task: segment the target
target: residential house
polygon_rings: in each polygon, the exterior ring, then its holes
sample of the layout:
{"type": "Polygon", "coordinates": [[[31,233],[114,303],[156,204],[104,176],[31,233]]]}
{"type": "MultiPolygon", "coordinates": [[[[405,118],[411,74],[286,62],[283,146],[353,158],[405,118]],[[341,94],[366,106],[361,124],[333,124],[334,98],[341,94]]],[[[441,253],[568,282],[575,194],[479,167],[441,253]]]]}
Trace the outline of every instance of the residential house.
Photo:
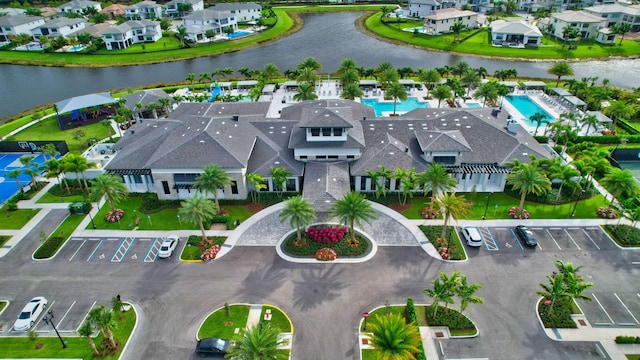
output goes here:
{"type": "Polygon", "coordinates": [[[491,23],[491,29],[492,44],[496,46],[522,47],[529,46],[535,47],[540,46],[543,36],[541,32],[537,27],[530,24],[525,21],[510,21],[498,20],[491,23]]]}
{"type": "Polygon", "coordinates": [[[237,22],[252,21],[261,18],[262,11],[262,7],[258,4],[253,2],[249,2],[245,3],[239,2],[241,3],[216,3],[211,9],[219,11],[225,11],[231,13],[235,18],[237,22]]]}
{"type": "Polygon", "coordinates": [[[171,0],[165,4],[165,11],[168,16],[184,16],[181,12],[182,5],[180,4],[190,5],[191,8],[189,12],[195,11],[199,11],[204,10],[204,0],[171,0]]]}
{"type": "Polygon", "coordinates": [[[430,0],[410,0],[408,10],[409,8],[409,16],[416,18],[424,18],[424,17],[432,14],[434,10],[439,10],[445,8],[450,8],[454,7],[455,3],[450,1],[430,0]]]}
{"type": "Polygon", "coordinates": [[[430,15],[425,17],[424,26],[429,34],[438,34],[451,32],[451,28],[455,23],[460,22],[464,24],[465,28],[469,29],[478,28],[478,14],[472,11],[455,9],[456,8],[448,8],[446,9],[436,10],[430,15]]]}
{"type": "Polygon", "coordinates": [[[102,9],[100,12],[108,15],[110,19],[114,19],[119,16],[124,16],[127,6],[122,4],[112,4],[102,9]]]}
{"type": "Polygon", "coordinates": [[[159,21],[143,20],[131,20],[119,25],[111,27],[109,30],[104,32],[102,37],[107,49],[108,50],[125,49],[135,43],[156,42],[162,37],[162,33],[159,21]]]}
{"type": "Polygon", "coordinates": [[[55,18],[51,20],[48,20],[43,24],[32,29],[31,33],[35,39],[41,36],[46,36],[52,38],[56,38],[60,36],[65,38],[69,38],[69,35],[85,28],[86,24],[86,19],[82,18],[69,18],[64,17],[60,18],[55,18]]]}
{"type": "Polygon", "coordinates": [[[77,38],[81,34],[87,34],[91,35],[95,39],[102,39],[105,32],[109,31],[112,27],[112,25],[107,23],[100,23],[98,24],[88,24],[87,26],[72,33],[68,34],[67,38],[77,38]]]}
{"type": "Polygon", "coordinates": [[[15,8],[0,8],[0,14],[3,14],[3,16],[7,16],[22,15],[25,13],[25,9],[15,8]]]}
{"type": "MultiPolygon", "coordinates": [[[[252,189],[245,176],[251,172],[266,177],[266,191],[276,191],[271,174],[272,168],[284,168],[291,174],[285,184],[287,191],[300,191],[317,206],[325,207],[351,189],[364,192],[376,191],[376,185],[367,172],[377,170],[380,165],[388,169],[398,168],[422,172],[433,162],[444,164],[450,175],[458,180],[458,191],[503,191],[509,170],[507,163],[514,159],[529,163],[531,154],[543,159],[550,154],[525,131],[500,111],[488,109],[418,109],[395,118],[376,118],[373,108],[348,100],[315,100],[298,103],[282,109],[280,118],[267,118],[269,102],[241,103],[182,103],[165,119],[141,121],[127,130],[114,147],[116,155],[105,167],[108,172],[120,175],[130,192],[155,192],[160,199],[183,199],[194,195],[193,183],[206,165],[215,164],[224,168],[232,179],[231,185],[219,190],[218,197],[226,199],[244,199],[252,189]]],[[[386,179],[391,191],[401,191],[401,184],[392,178],[386,179]]]]}
{"type": "Polygon", "coordinates": [[[58,9],[61,14],[72,13],[83,14],[85,8],[91,7],[95,8],[96,11],[100,11],[102,8],[100,3],[95,1],[85,0],[73,0],[59,6],[58,9]]]}
{"type": "Polygon", "coordinates": [[[126,7],[125,12],[125,17],[132,20],[153,19],[161,19],[163,11],[162,6],[156,3],[155,1],[145,0],[126,7]]]}
{"type": "Polygon", "coordinates": [[[596,15],[600,16],[606,19],[605,27],[612,27],[614,24],[627,23],[632,26],[632,31],[640,31],[640,5],[623,5],[619,3],[613,4],[601,5],[585,8],[584,11],[596,15]]]}
{"type": "Polygon", "coordinates": [[[560,39],[564,39],[563,33],[564,27],[571,26],[579,30],[581,39],[588,39],[596,37],[599,29],[606,27],[606,19],[600,16],[584,11],[578,11],[571,10],[558,13],[552,13],[549,20],[549,26],[545,30],[554,36],[560,39]]]}
{"type": "Polygon", "coordinates": [[[207,33],[210,29],[215,34],[222,34],[224,28],[231,28],[235,31],[237,28],[237,17],[229,11],[219,11],[214,9],[214,7],[211,7],[200,11],[195,11],[183,18],[183,26],[185,27],[187,34],[187,39],[194,41],[202,41],[207,39],[207,33]]]}
{"type": "Polygon", "coordinates": [[[7,15],[0,17],[0,42],[6,42],[10,41],[9,37],[13,35],[24,34],[31,34],[31,30],[39,26],[43,25],[45,21],[44,18],[36,16],[29,16],[21,14],[16,15],[7,15]]]}

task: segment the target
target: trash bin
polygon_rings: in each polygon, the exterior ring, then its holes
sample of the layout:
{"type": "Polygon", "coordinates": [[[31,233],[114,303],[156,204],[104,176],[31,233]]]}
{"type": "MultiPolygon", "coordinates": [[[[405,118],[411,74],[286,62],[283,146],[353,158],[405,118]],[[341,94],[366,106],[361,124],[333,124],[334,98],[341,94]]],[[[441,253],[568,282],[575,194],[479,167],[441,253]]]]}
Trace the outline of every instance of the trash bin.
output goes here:
{"type": "Polygon", "coordinates": [[[69,205],[69,210],[71,214],[78,215],[86,214],[88,211],[88,204],[83,202],[76,202],[69,205]]]}

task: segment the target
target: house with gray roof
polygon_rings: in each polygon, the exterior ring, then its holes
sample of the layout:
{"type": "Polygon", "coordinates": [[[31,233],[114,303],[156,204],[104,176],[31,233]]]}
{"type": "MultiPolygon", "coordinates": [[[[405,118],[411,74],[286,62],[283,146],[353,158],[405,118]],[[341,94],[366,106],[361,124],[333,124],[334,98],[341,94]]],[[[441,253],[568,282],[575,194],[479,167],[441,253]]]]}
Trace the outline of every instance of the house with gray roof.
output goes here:
{"type": "Polygon", "coordinates": [[[585,8],[583,11],[603,17],[606,21],[605,27],[610,27],[616,24],[623,23],[627,23],[631,25],[633,31],[640,31],[640,5],[625,5],[621,3],[616,3],[614,4],[604,4],[585,8]]]}
{"type": "Polygon", "coordinates": [[[426,16],[431,15],[434,11],[446,8],[450,8],[455,6],[455,2],[451,1],[431,0],[410,0],[408,8],[409,10],[409,16],[416,18],[423,18],[426,16]]]}
{"type": "Polygon", "coordinates": [[[478,27],[478,13],[466,10],[461,10],[454,8],[447,8],[445,9],[435,10],[431,15],[425,16],[424,26],[427,32],[431,34],[438,34],[451,32],[451,27],[456,23],[462,23],[466,29],[473,29],[478,27]]]}
{"type": "Polygon", "coordinates": [[[46,23],[43,17],[35,16],[29,16],[21,14],[17,15],[7,15],[0,17],[0,42],[5,42],[10,41],[9,36],[21,34],[31,34],[31,30],[46,23]]]}
{"type": "Polygon", "coordinates": [[[210,9],[227,12],[234,16],[236,20],[240,22],[257,20],[257,19],[261,18],[262,8],[259,4],[252,2],[232,2],[228,3],[217,3],[213,5],[210,9]]]}
{"type": "Polygon", "coordinates": [[[102,38],[107,50],[125,49],[133,44],[149,42],[155,42],[162,38],[162,33],[159,21],[145,20],[130,20],[119,25],[113,26],[108,30],[103,32],[102,38]]]}
{"type": "MultiPolygon", "coordinates": [[[[516,123],[509,120],[507,114],[489,109],[417,109],[396,118],[376,118],[373,108],[350,100],[313,100],[295,104],[283,109],[280,118],[267,118],[269,102],[235,103],[182,103],[164,119],[154,120],[143,119],[127,130],[114,146],[117,155],[105,166],[106,171],[120,175],[130,192],[155,192],[160,199],[182,199],[194,195],[193,184],[206,165],[213,163],[224,168],[232,179],[231,185],[219,190],[218,197],[225,199],[245,199],[252,189],[246,178],[247,174],[256,173],[266,178],[267,191],[275,190],[271,172],[273,168],[284,168],[291,174],[286,183],[287,191],[300,191],[322,210],[351,189],[366,192],[375,191],[375,183],[368,174],[382,166],[389,170],[398,168],[422,172],[433,162],[444,164],[451,176],[458,180],[458,191],[503,191],[509,169],[507,163],[514,159],[529,163],[531,154],[541,158],[550,157],[549,153],[516,123]]],[[[388,179],[390,191],[400,191],[402,186],[393,179],[388,179]]]]}
{"type": "Polygon", "coordinates": [[[153,19],[160,19],[162,16],[163,10],[162,6],[154,1],[150,0],[146,0],[130,5],[125,8],[125,17],[132,20],[153,19]]]}
{"type": "Polygon", "coordinates": [[[563,30],[569,26],[576,28],[581,33],[580,37],[583,39],[589,39],[597,36],[598,30],[602,29],[606,27],[606,19],[600,16],[581,10],[577,11],[570,10],[551,14],[548,23],[551,26],[547,26],[546,31],[558,38],[564,40],[563,30]]]}
{"type": "Polygon", "coordinates": [[[511,21],[497,20],[491,23],[490,28],[493,46],[525,47],[527,46],[536,47],[540,46],[543,36],[540,30],[535,26],[530,24],[525,21],[511,21]]]}
{"type": "Polygon", "coordinates": [[[171,0],[165,4],[165,11],[168,16],[183,16],[182,9],[191,7],[188,12],[204,10],[204,0],[171,0]]]}
{"type": "Polygon", "coordinates": [[[207,39],[207,33],[210,29],[215,34],[222,34],[224,28],[232,28],[234,31],[237,30],[237,17],[229,11],[222,11],[214,9],[214,7],[211,7],[204,10],[198,11],[194,11],[190,14],[183,17],[183,26],[185,27],[187,35],[187,39],[197,42],[202,41],[207,39]]]}
{"type": "Polygon", "coordinates": [[[59,12],[63,14],[70,13],[72,12],[78,14],[83,14],[84,9],[89,7],[93,7],[98,13],[102,8],[100,3],[95,1],[85,0],[73,0],[58,6],[59,12]]]}
{"type": "Polygon", "coordinates": [[[85,28],[86,24],[86,19],[82,18],[69,18],[63,17],[45,21],[45,23],[32,29],[31,34],[36,38],[42,36],[46,36],[52,38],[56,38],[59,36],[69,38],[69,35],[85,28]]]}

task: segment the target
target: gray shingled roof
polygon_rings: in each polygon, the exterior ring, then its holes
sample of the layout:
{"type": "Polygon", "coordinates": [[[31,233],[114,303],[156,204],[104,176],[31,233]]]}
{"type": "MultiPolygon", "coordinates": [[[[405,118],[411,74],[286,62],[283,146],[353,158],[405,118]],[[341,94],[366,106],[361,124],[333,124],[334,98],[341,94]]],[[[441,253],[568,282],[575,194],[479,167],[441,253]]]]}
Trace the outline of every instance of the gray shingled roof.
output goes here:
{"type": "Polygon", "coordinates": [[[136,111],[138,110],[136,106],[137,103],[142,103],[143,106],[142,109],[146,109],[147,105],[152,102],[156,103],[157,105],[161,104],[157,101],[162,98],[170,98],[168,94],[164,90],[160,89],[151,89],[149,90],[144,90],[125,96],[126,101],[125,106],[130,109],[136,111]]]}
{"type": "Polygon", "coordinates": [[[416,137],[423,152],[463,152],[472,151],[467,141],[459,130],[445,131],[432,131],[416,130],[416,137]]]}
{"type": "Polygon", "coordinates": [[[342,198],[350,189],[349,165],[347,161],[329,163],[325,162],[308,162],[306,166],[302,196],[313,202],[315,209],[319,212],[328,212],[335,201],[342,198]]]}
{"type": "Polygon", "coordinates": [[[367,171],[374,171],[380,166],[384,166],[386,169],[393,170],[397,168],[406,169],[415,168],[419,173],[425,168],[426,162],[418,156],[414,156],[414,153],[409,145],[397,139],[388,133],[380,137],[383,138],[373,150],[364,152],[359,160],[351,164],[351,174],[355,176],[362,176],[367,175],[367,171]]]}
{"type": "Polygon", "coordinates": [[[29,16],[21,14],[17,15],[8,15],[0,17],[0,26],[5,27],[12,27],[21,25],[40,20],[44,18],[37,16],[29,16]]]}
{"type": "Polygon", "coordinates": [[[343,117],[339,110],[329,109],[315,109],[309,108],[303,110],[303,114],[302,118],[299,122],[299,126],[302,128],[333,127],[349,128],[353,128],[353,125],[343,117]]]}
{"type": "Polygon", "coordinates": [[[218,3],[211,7],[217,10],[223,11],[240,10],[245,10],[252,9],[261,8],[261,6],[253,2],[245,3],[238,2],[234,2],[232,3],[218,3]]]}

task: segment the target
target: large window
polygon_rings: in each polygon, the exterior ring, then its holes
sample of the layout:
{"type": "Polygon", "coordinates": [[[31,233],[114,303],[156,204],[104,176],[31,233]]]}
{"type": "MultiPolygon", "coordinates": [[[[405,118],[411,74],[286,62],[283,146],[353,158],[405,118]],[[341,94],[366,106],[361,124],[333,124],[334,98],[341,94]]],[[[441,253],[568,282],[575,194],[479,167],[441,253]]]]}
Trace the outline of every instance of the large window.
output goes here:
{"type": "Polygon", "coordinates": [[[236,181],[234,179],[231,184],[231,193],[233,194],[237,194],[239,193],[238,189],[238,185],[236,181]]]}
{"type": "Polygon", "coordinates": [[[286,190],[290,192],[296,191],[296,179],[294,178],[288,178],[286,184],[286,190]]]}
{"type": "Polygon", "coordinates": [[[168,184],[168,181],[162,181],[162,183],[164,194],[170,194],[170,188],[168,184]]]}
{"type": "Polygon", "coordinates": [[[434,156],[434,157],[433,161],[437,163],[448,164],[454,164],[456,159],[456,157],[454,156],[434,156]]]}

